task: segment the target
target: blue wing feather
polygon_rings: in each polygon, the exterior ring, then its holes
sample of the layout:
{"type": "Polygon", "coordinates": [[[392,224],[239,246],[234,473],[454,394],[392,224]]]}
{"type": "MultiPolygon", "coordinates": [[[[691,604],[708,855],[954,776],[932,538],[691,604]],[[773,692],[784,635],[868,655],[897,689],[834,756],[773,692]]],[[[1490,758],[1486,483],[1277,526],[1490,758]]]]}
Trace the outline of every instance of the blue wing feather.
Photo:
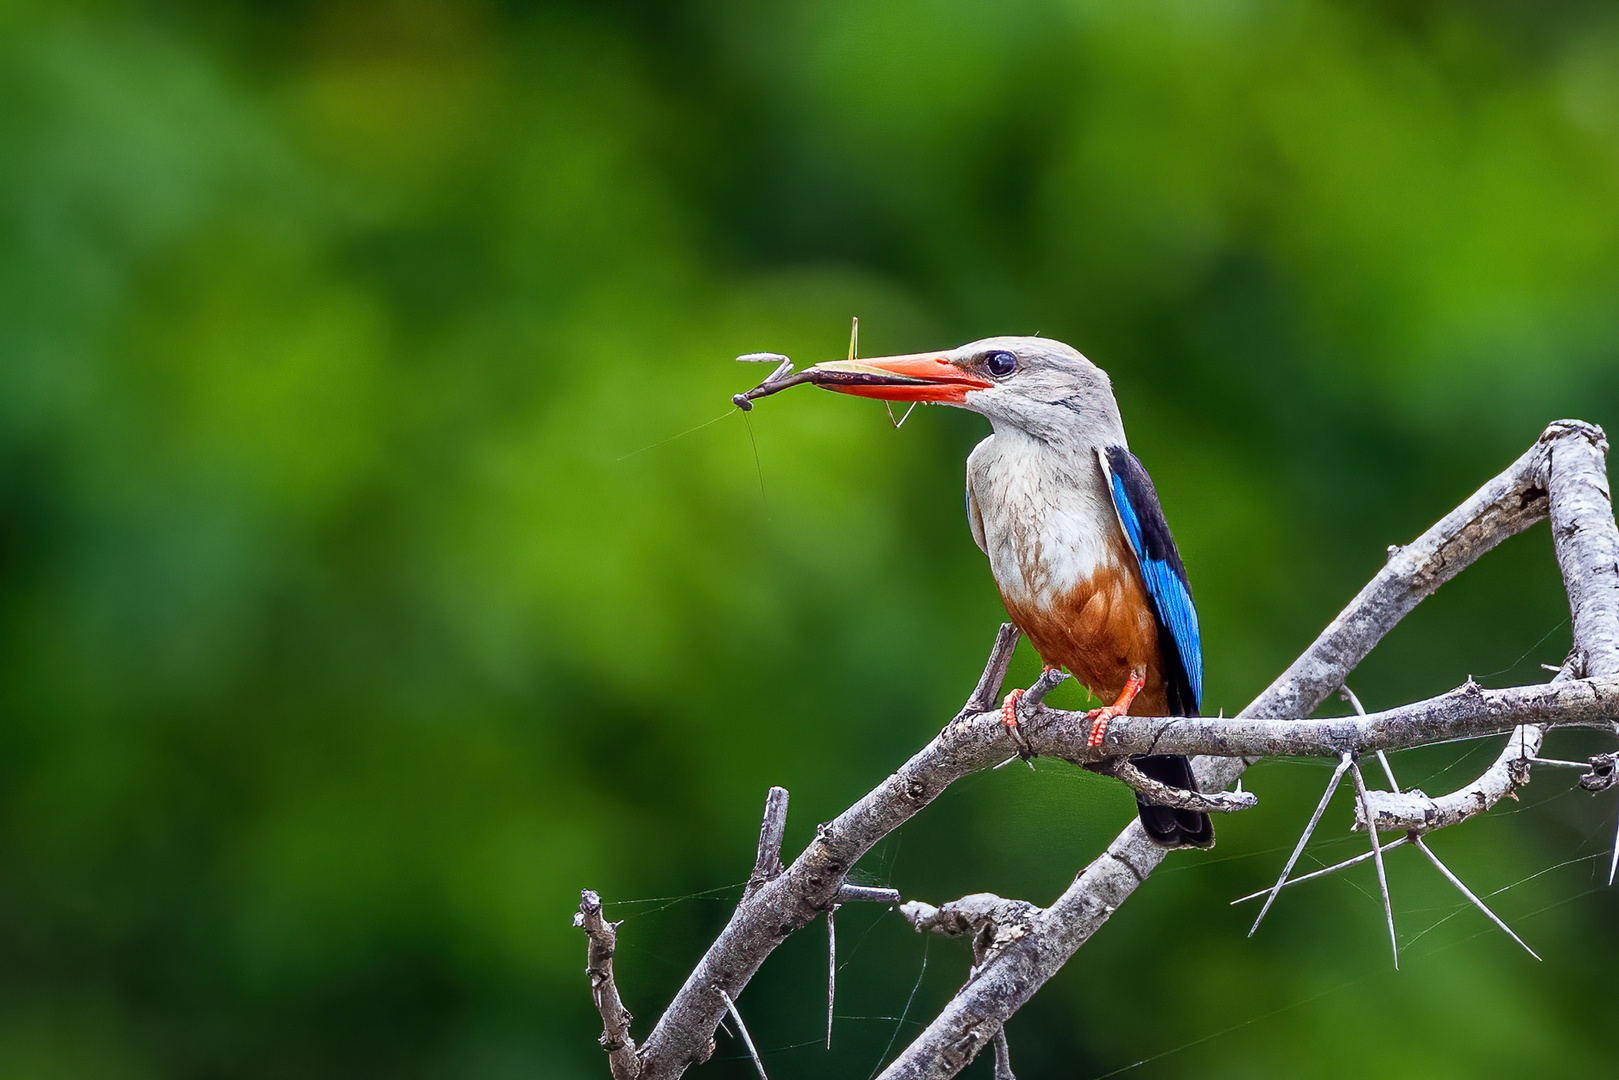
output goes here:
{"type": "Polygon", "coordinates": [[[1198,621],[1186,574],[1151,481],[1141,463],[1125,449],[1116,446],[1105,453],[1110,482],[1110,492],[1121,523],[1138,563],[1161,633],[1174,648],[1179,667],[1190,696],[1190,713],[1195,715],[1200,706],[1202,687],[1202,659],[1198,621]]]}

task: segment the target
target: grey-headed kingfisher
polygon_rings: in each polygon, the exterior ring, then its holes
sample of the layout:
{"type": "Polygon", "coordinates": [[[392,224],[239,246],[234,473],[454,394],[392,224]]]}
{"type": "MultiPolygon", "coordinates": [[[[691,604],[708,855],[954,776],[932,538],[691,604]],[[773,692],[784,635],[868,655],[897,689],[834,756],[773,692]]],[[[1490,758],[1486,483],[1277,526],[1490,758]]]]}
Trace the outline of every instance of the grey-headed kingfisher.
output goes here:
{"type": "MultiPolygon", "coordinates": [[[[1130,450],[1108,375],[1067,344],[1040,337],[993,337],[949,351],[824,363],[803,373],[830,390],[893,401],[942,403],[971,410],[988,417],[994,432],[975,447],[967,461],[966,511],[973,538],[986,555],[1008,615],[1039,653],[1048,669],[1067,669],[1090,693],[1112,704],[1092,711],[1091,746],[1100,744],[1107,721],[1122,714],[1198,716],[1202,683],[1202,661],[1198,622],[1186,574],[1149,475],[1130,450]]],[[[1208,814],[1150,804],[1138,797],[1139,818],[1150,840],[1163,847],[1207,847],[1214,843],[1208,814]]],[[[1189,763],[1184,756],[1154,755],[1131,758],[1142,772],[1173,786],[1196,791],[1189,763]]],[[[1003,708],[1003,719],[1016,734],[1019,691],[1011,692],[1003,708]]]]}

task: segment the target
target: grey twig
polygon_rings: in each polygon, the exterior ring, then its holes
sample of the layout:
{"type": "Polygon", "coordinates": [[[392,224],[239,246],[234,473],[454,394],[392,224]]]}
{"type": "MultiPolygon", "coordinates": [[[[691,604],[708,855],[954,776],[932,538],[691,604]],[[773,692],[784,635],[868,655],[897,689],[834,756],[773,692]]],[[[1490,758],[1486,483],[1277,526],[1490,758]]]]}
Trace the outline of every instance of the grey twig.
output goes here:
{"type": "Polygon", "coordinates": [[[742,900],[725,928],[701,959],[640,1048],[640,1059],[644,1080],[669,1080],[711,1056],[713,1034],[724,1011],[712,989],[738,993],[782,939],[840,900],[847,872],[870,848],[938,796],[951,783],[998,760],[1004,732],[995,698],[1018,638],[1015,629],[1005,624],[1000,630],[985,669],[963,710],[937,737],[879,785],[833,821],[820,826],[812,843],[784,870],[742,900]]]}
{"type": "MultiPolygon", "coordinates": [[[[919,932],[930,931],[947,936],[970,936],[973,946],[974,962],[969,984],[991,957],[1011,943],[1018,941],[1033,933],[1036,921],[1043,913],[1037,906],[1020,900],[1011,900],[987,893],[969,895],[937,907],[918,901],[908,902],[901,907],[901,913],[919,932]]],[[[991,1037],[995,1052],[995,1077],[999,1080],[1016,1080],[1009,1062],[1009,1048],[1003,1027],[996,1026],[991,1037]]]]}
{"type": "Polygon", "coordinates": [[[617,924],[603,920],[601,896],[586,888],[581,893],[580,907],[574,918],[574,925],[584,930],[587,938],[587,973],[590,978],[593,999],[604,1023],[604,1030],[598,1042],[608,1051],[610,1069],[614,1080],[635,1080],[640,1074],[640,1064],[636,1054],[636,1044],[630,1034],[632,1016],[622,1003],[615,983],[613,969],[617,924]]]}
{"type": "MultiPolygon", "coordinates": [[[[1549,447],[1543,471],[1557,557],[1568,591],[1575,628],[1575,652],[1560,669],[1550,685],[1566,684],[1575,669],[1588,675],[1613,674],[1619,667],[1619,530],[1615,526],[1603,460],[1607,442],[1599,429],[1567,420],[1551,426],[1539,444],[1549,447]]],[[[1537,757],[1547,725],[1517,725],[1496,761],[1472,783],[1435,799],[1418,790],[1401,793],[1385,755],[1377,750],[1393,791],[1368,793],[1361,787],[1354,827],[1368,829],[1373,851],[1298,879],[1322,876],[1371,857],[1378,861],[1380,883],[1385,883],[1377,831],[1404,831],[1449,882],[1533,956],[1539,957],[1454,874],[1421,838],[1424,833],[1455,824],[1487,810],[1528,782],[1532,764],[1587,769],[1581,785],[1596,790],[1606,787],[1603,762],[1594,758],[1586,765],[1537,757]]],[[[1367,714],[1346,685],[1340,691],[1363,718],[1367,714]]],[[[1619,863],[1619,840],[1617,836],[1609,874],[1619,863]]],[[[1596,695],[1603,705],[1609,693],[1604,686],[1596,695]]],[[[1457,693],[1468,694],[1472,682],[1457,693]]]]}
{"type": "Polygon", "coordinates": [[[1546,475],[1550,501],[1549,514],[1555,551],[1570,602],[1577,671],[1581,675],[1619,674],[1619,530],[1615,526],[1611,492],[1605,465],[1608,444],[1602,429],[1575,420],[1555,422],[1541,440],[1550,449],[1546,475]]]}
{"type": "Polygon", "coordinates": [[[993,1039],[993,1043],[995,1054],[995,1080],[1017,1080],[1010,1066],[1008,1042],[1003,1028],[997,1030],[993,1039]]]}
{"type": "Polygon", "coordinates": [[[973,939],[976,964],[983,964],[999,947],[1028,935],[1043,912],[1040,908],[1025,901],[1005,898],[989,893],[975,893],[937,907],[918,901],[910,901],[901,906],[901,914],[920,932],[928,931],[951,937],[970,935],[973,939]]]}
{"type": "Polygon", "coordinates": [[[1231,813],[1257,806],[1257,796],[1252,793],[1239,791],[1204,793],[1171,786],[1148,776],[1124,757],[1106,759],[1086,766],[1090,770],[1119,780],[1147,798],[1152,803],[1190,810],[1214,813],[1231,813]]]}
{"type": "Polygon", "coordinates": [[[1044,669],[1035,682],[1029,687],[1022,700],[1025,705],[1030,707],[1041,704],[1049,693],[1069,677],[1067,673],[1060,669],[1048,667],[1044,669]]]}
{"type": "Polygon", "coordinates": [[[996,708],[999,703],[999,693],[1021,634],[1013,623],[1000,624],[984,669],[957,720],[971,713],[984,713],[996,708]]]}
{"type": "MultiPolygon", "coordinates": [[[[1566,420],[1553,425],[1541,439],[1551,444],[1547,474],[1550,503],[1549,515],[1555,551],[1570,603],[1574,645],[1568,664],[1580,675],[1619,674],[1619,529],[1615,523],[1610,485],[1605,466],[1608,443],[1600,427],[1566,420]]],[[[1619,832],[1615,833],[1608,884],[1613,885],[1619,865],[1619,832]]]]}
{"type": "Polygon", "coordinates": [[[891,888],[864,886],[844,884],[838,892],[837,901],[839,905],[852,902],[870,902],[893,906],[900,904],[903,898],[899,891],[891,888]]]}
{"type": "Polygon", "coordinates": [[[1022,731],[1021,719],[1028,711],[1040,705],[1053,689],[1069,677],[1059,668],[1046,667],[1033,685],[1022,693],[1014,704],[1014,724],[1008,727],[1008,733],[1016,745],[1019,757],[1033,769],[1031,758],[1036,755],[1022,731]]]}
{"type": "Polygon", "coordinates": [[[780,852],[785,833],[789,794],[785,788],[773,785],[768,793],[761,825],[755,866],[744,893],[745,898],[753,895],[782,872],[780,852]]]}

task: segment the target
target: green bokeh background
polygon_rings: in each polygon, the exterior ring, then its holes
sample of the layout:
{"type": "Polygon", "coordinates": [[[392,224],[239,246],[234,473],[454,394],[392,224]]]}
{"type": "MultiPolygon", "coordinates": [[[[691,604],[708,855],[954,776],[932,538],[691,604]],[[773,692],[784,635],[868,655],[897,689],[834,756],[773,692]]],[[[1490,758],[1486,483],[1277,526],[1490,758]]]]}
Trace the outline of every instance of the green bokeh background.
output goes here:
{"type": "MultiPolygon", "coordinates": [[[[766,348],[805,362],[842,356],[853,314],[867,355],[1036,331],[1073,342],[1112,373],[1136,452],[1153,472],[1192,576],[1206,636],[1208,710],[1240,708],[1292,659],[1379,564],[1565,415],[1619,425],[1619,24],[1604,3],[1252,0],[575,3],[22,3],[0,6],[0,1064],[5,1077],[605,1077],[572,909],[587,885],[622,919],[619,976],[642,1035],[740,895],[767,786],[790,788],[792,850],[935,732],[971,688],[1001,609],[961,517],[962,458],[987,427],[967,412],[926,408],[896,433],[878,404],[804,390],[765,402],[745,421],[725,400],[764,373],[728,358],[766,348]]],[[[1224,822],[1215,853],[1175,856],[1008,1028],[1022,1077],[1173,1076],[1471,1077],[1610,1073],[1617,900],[1603,885],[1615,805],[1540,771],[1522,803],[1441,836],[1434,845],[1546,958],[1536,965],[1403,850],[1392,859],[1403,970],[1392,972],[1369,869],[1289,894],[1255,939],[1236,897],[1271,881],[1327,775],[1319,763],[1267,763],[1247,775],[1262,809],[1224,822]]],[[[1047,902],[1132,814],[1126,792],[1058,762],[969,778],[864,860],[856,876],[937,902],[980,889],[1047,902]]],[[[773,956],[740,1003],[773,1077],[867,1077],[965,978],[965,947],[916,937],[892,912],[844,909],[835,1049],[823,1051],[825,930],[812,926],[773,956]]],[[[1532,682],[1568,648],[1567,612],[1544,526],[1494,552],[1400,626],[1351,682],[1373,709],[1455,686],[1532,682]]],[[[1398,755],[1401,782],[1448,791],[1495,753],[1494,744],[1398,755]]],[[[1322,859],[1360,850],[1341,797],[1325,819],[1322,859]]],[[[706,1078],[753,1075],[723,1034],[706,1078]]],[[[1604,744],[1559,735],[1550,751],[1580,757],[1604,744]]]]}

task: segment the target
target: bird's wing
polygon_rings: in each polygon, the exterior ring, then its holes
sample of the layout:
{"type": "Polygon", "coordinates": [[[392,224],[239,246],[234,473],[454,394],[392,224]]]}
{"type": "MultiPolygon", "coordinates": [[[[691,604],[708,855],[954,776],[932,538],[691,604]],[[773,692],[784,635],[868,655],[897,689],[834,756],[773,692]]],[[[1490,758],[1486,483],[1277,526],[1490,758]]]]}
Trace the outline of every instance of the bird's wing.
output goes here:
{"type": "Polygon", "coordinates": [[[967,477],[965,501],[966,505],[966,514],[973,539],[982,551],[988,554],[981,512],[972,488],[972,474],[969,469],[967,477]]]}
{"type": "Polygon", "coordinates": [[[1148,472],[1127,449],[1117,446],[1097,451],[1119,521],[1135,555],[1157,620],[1169,678],[1172,712],[1183,715],[1197,715],[1202,691],[1202,662],[1198,621],[1185,571],[1148,472]],[[1182,709],[1173,708],[1179,695],[1182,709]]]}

